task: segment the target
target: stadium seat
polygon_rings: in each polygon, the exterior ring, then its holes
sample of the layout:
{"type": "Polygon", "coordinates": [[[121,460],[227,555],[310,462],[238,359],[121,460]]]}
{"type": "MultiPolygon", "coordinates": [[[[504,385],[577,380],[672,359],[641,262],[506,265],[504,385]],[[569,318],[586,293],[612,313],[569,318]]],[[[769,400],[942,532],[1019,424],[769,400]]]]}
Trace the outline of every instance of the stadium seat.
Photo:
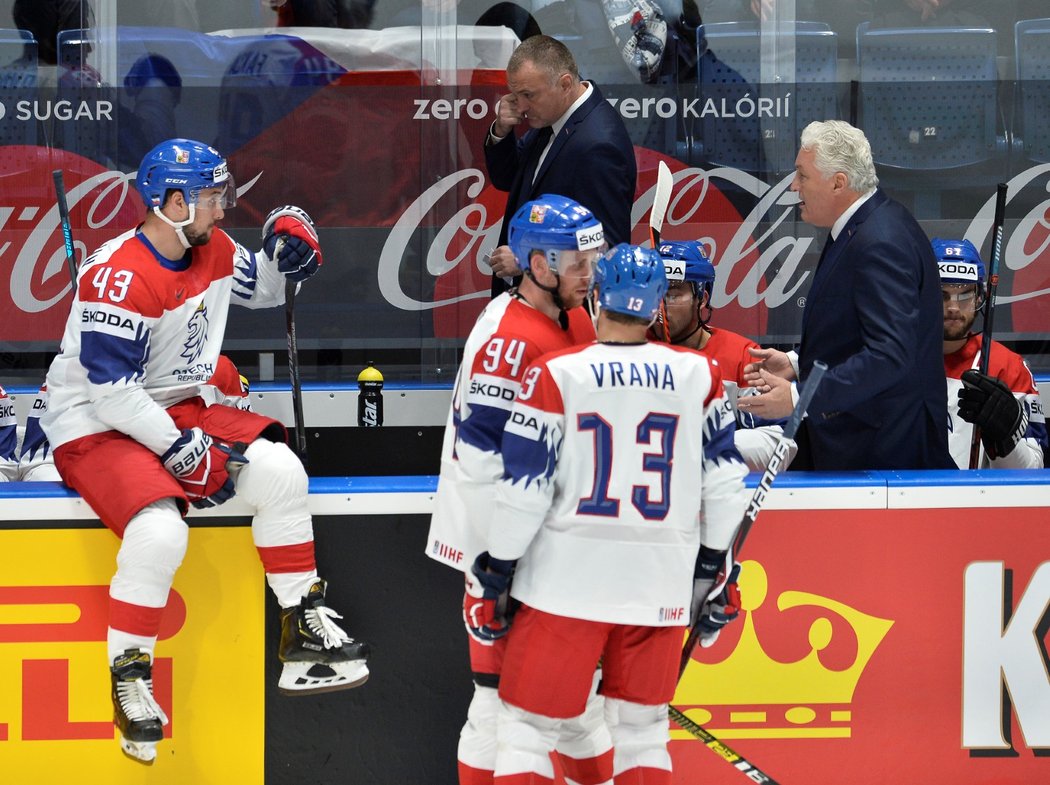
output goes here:
{"type": "Polygon", "coordinates": [[[1007,158],[1007,138],[998,95],[998,83],[996,31],[989,28],[872,28],[865,22],[856,30],[860,85],[858,119],[870,142],[880,177],[890,185],[929,193],[930,174],[934,174],[944,189],[972,186],[979,189],[1004,177],[1007,158]]]}
{"type": "Polygon", "coordinates": [[[0,29],[0,101],[7,108],[0,120],[0,145],[15,145],[36,144],[36,124],[19,120],[14,110],[20,100],[31,98],[35,91],[37,75],[37,60],[36,41],[30,31],[18,29],[0,29]]]}
{"type": "Polygon", "coordinates": [[[684,160],[695,160],[708,166],[719,165],[778,178],[793,171],[800,130],[811,121],[839,118],[837,71],[837,35],[825,23],[799,22],[787,26],[782,35],[762,37],[759,24],[730,22],[702,25],[697,39],[698,77],[694,96],[700,119],[681,118],[685,136],[678,152],[684,160]],[[754,110],[748,117],[741,114],[750,108],[754,110]]]}
{"type": "Polygon", "coordinates": [[[1019,21],[1015,26],[1016,87],[1014,113],[1013,168],[1018,171],[1031,165],[1050,162],[1050,18],[1019,21]]]}

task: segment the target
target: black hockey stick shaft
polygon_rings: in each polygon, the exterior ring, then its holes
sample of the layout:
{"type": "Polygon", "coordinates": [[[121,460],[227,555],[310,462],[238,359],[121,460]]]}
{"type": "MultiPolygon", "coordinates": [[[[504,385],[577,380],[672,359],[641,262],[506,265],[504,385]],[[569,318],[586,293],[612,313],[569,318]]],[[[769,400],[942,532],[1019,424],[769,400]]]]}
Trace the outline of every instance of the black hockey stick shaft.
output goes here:
{"type": "MultiPolygon", "coordinates": [[[[754,522],[777,475],[786,462],[786,457],[790,446],[788,442],[796,436],[811,400],[828,366],[820,360],[814,362],[796,405],[771,456],[735,535],[733,549],[734,556],[739,552],[754,522]]],[[[754,782],[777,785],[776,781],[697,723],[690,719],[677,707],[669,704],[668,711],[671,719],[754,782]]],[[[700,635],[699,623],[694,623],[691,627],[683,651],[679,669],[679,680],[684,672],[700,635]]]]}
{"type": "Polygon", "coordinates": [[[63,178],[63,173],[61,169],[55,169],[52,173],[55,186],[57,202],[63,235],[67,263],[71,279],[72,291],[75,296],[77,288],[77,273],[78,267],[76,259],[68,206],[63,178]]]}
{"type": "MultiPolygon", "coordinates": [[[[739,554],[752,527],[780,470],[785,466],[790,448],[789,442],[796,436],[809,405],[824,374],[828,368],[827,363],[817,360],[813,365],[799,395],[799,400],[784,426],[783,432],[768,461],[735,535],[732,548],[734,558],[739,554]]],[[[692,652],[700,636],[700,628],[697,622],[691,626],[681,657],[679,671],[680,679],[692,655],[692,652]]]]}
{"type": "Polygon", "coordinates": [[[304,466],[308,468],[307,445],[303,408],[300,369],[297,344],[295,317],[294,313],[296,292],[299,283],[286,279],[285,292],[285,310],[289,374],[291,384],[296,452],[304,466]]]}
{"type": "MultiPolygon", "coordinates": [[[[982,343],[978,369],[983,374],[987,374],[989,366],[993,327],[995,302],[998,283],[998,275],[1002,253],[1002,245],[1008,187],[1007,183],[999,183],[997,187],[993,227],[993,239],[992,252],[989,269],[987,297],[984,306],[984,323],[982,333],[982,343]]],[[[981,440],[979,427],[975,425],[973,430],[969,463],[969,469],[978,468],[981,440]]]]}
{"type": "Polygon", "coordinates": [[[724,743],[700,725],[691,719],[675,706],[669,706],[668,710],[670,718],[684,730],[701,741],[710,749],[747,777],[753,782],[769,785],[779,785],[775,779],[763,772],[756,766],[724,743]]]}

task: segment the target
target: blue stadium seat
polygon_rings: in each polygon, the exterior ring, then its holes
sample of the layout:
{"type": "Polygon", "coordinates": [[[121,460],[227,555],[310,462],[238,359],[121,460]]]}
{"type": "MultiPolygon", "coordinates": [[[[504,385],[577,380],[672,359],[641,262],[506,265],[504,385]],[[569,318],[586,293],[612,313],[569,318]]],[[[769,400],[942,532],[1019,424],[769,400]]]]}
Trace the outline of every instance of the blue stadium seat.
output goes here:
{"type": "Polygon", "coordinates": [[[1019,21],[1015,26],[1015,48],[1017,83],[1014,111],[1015,116],[1013,149],[1017,160],[1014,168],[1023,169],[1031,165],[1050,162],[1050,18],[1019,21]]]}
{"type": "Polygon", "coordinates": [[[19,120],[16,116],[15,108],[19,101],[31,98],[35,92],[37,73],[37,60],[36,41],[31,32],[19,29],[0,29],[0,100],[7,109],[0,121],[0,145],[31,145],[36,143],[36,124],[19,120]]]}
{"type": "Polygon", "coordinates": [[[860,91],[859,121],[871,143],[880,175],[926,178],[934,172],[943,183],[954,174],[976,186],[983,171],[994,181],[1005,173],[1007,139],[1004,124],[1000,124],[996,32],[989,28],[871,28],[864,22],[857,30],[860,91]]]}
{"type": "Polygon", "coordinates": [[[837,77],[837,35],[825,24],[817,22],[796,22],[766,48],[773,77],[764,82],[762,73],[763,43],[759,24],[748,22],[726,22],[701,26],[697,54],[699,63],[696,97],[700,99],[697,109],[717,107],[719,113],[706,112],[688,128],[684,148],[678,154],[707,164],[728,166],[760,175],[782,176],[793,171],[800,132],[811,121],[840,117],[837,77]],[[753,100],[757,111],[749,117],[742,117],[736,109],[742,98],[741,108],[748,108],[747,99],[753,100]],[[794,79],[789,71],[791,54],[794,58],[794,79]],[[758,107],[759,99],[767,103],[758,107]]]}

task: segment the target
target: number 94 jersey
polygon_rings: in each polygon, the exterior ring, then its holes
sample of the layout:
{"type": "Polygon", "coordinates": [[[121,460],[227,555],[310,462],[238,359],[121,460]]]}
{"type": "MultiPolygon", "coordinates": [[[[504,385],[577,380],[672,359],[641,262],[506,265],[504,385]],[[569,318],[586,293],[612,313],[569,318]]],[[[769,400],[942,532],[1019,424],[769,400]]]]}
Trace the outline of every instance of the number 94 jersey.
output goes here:
{"type": "Polygon", "coordinates": [[[632,345],[595,344],[546,356],[527,370],[503,437],[504,478],[498,483],[488,549],[495,558],[519,560],[511,594],[528,605],[553,614],[610,623],[652,626],[687,625],[695,561],[700,542],[717,549],[728,549],[747,502],[743,480],[748,470],[734,444],[735,423],[725,403],[718,365],[696,351],[659,343],[632,345]]]}
{"type": "Polygon", "coordinates": [[[426,550],[428,556],[458,570],[469,570],[476,556],[484,549],[494,502],[495,484],[503,474],[502,435],[526,368],[546,353],[593,341],[595,333],[589,316],[581,306],[567,311],[568,329],[563,329],[556,321],[506,292],[492,300],[483,310],[466,341],[462,363],[458,371],[443,442],[440,474],[426,550]]]}

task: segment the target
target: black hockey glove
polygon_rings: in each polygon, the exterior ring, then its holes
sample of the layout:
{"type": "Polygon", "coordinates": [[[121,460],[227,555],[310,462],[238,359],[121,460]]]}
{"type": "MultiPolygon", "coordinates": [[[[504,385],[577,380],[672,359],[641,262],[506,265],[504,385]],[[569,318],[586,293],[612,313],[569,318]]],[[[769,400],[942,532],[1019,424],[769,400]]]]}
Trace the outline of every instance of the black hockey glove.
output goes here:
{"type": "Polygon", "coordinates": [[[972,369],[962,373],[963,389],[959,391],[959,414],[965,421],[973,424],[981,429],[981,439],[989,457],[993,459],[1005,456],[1011,452],[1027,430],[1029,418],[1023,406],[1008,387],[999,379],[972,369]]]}

